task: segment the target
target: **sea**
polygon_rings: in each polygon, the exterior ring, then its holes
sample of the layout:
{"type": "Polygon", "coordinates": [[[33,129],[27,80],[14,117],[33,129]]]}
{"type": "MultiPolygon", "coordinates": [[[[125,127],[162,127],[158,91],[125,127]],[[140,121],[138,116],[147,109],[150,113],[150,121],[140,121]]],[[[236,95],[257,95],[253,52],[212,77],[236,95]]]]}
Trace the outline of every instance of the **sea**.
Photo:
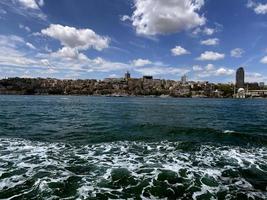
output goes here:
{"type": "Polygon", "coordinates": [[[18,200],[25,199],[81,199],[141,199],[180,199],[184,200],[191,199],[197,200],[216,199],[240,200],[267,199],[267,99],[190,99],[168,98],[138,97],[103,97],[81,96],[8,96],[2,95],[0,99],[0,199],[18,200]]]}

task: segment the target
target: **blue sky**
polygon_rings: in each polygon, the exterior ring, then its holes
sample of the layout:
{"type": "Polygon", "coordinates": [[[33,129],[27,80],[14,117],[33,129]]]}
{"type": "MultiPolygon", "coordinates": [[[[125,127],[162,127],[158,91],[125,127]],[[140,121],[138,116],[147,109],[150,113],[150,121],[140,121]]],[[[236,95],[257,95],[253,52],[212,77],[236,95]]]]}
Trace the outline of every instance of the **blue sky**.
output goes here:
{"type": "Polygon", "coordinates": [[[50,77],[64,79],[88,79],[92,78],[101,79],[108,77],[121,77],[128,69],[134,78],[144,75],[152,75],[157,78],[178,80],[182,75],[187,74],[191,80],[218,82],[233,82],[236,69],[241,66],[246,69],[246,81],[267,82],[267,2],[260,0],[108,0],[0,0],[0,77],[50,77]]]}

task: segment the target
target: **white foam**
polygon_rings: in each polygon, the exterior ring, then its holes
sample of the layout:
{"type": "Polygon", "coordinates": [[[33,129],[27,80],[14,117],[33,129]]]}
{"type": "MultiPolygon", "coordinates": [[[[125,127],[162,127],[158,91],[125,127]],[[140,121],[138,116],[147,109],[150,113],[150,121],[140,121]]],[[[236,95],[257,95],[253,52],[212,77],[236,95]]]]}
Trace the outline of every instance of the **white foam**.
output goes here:
{"type": "Polygon", "coordinates": [[[226,130],[224,131],[223,132],[223,133],[228,134],[235,133],[235,131],[233,130],[226,130]]]}
{"type": "MultiPolygon", "coordinates": [[[[49,177],[42,177],[35,182],[34,186],[39,188],[39,192],[53,193],[48,183],[55,182],[63,182],[72,176],[76,176],[76,174],[66,169],[71,166],[76,166],[76,162],[81,158],[83,165],[94,165],[96,169],[93,168],[84,175],[79,175],[81,179],[77,193],[80,199],[84,199],[96,196],[96,193],[110,192],[115,191],[121,192],[122,188],[118,189],[102,188],[97,185],[103,180],[110,181],[111,173],[113,169],[122,168],[128,169],[133,177],[139,181],[146,179],[149,180],[149,184],[146,188],[153,186],[153,182],[163,170],[170,170],[177,173],[182,169],[186,170],[187,178],[193,186],[197,175],[201,177],[208,176],[213,177],[218,183],[219,187],[211,187],[201,184],[201,192],[195,192],[192,197],[194,199],[207,192],[215,194],[221,189],[228,190],[229,186],[235,187],[237,189],[246,189],[252,197],[257,196],[263,197],[264,193],[255,190],[251,184],[241,177],[237,179],[233,185],[229,178],[222,178],[222,171],[230,169],[241,168],[248,169],[253,166],[260,168],[260,164],[266,167],[267,159],[267,149],[263,147],[256,148],[254,147],[247,148],[233,147],[218,147],[210,145],[202,145],[198,151],[187,152],[176,147],[181,143],[177,142],[157,142],[153,143],[137,142],[118,142],[102,144],[79,146],[75,146],[53,143],[31,142],[26,140],[6,139],[0,139],[1,148],[0,153],[0,159],[4,162],[9,162],[13,163],[12,169],[26,169],[26,176],[31,177],[35,175],[39,172],[50,172],[49,177]],[[216,162],[221,160],[225,160],[230,161],[223,166],[215,166],[216,162]],[[141,168],[146,169],[151,169],[150,172],[137,173],[141,168]],[[1,152],[10,151],[10,154],[5,154],[1,152]],[[136,150],[136,146],[143,150],[136,150]]],[[[7,186],[11,188],[24,182],[26,178],[22,175],[14,175],[0,180],[0,190],[7,186]]],[[[9,170],[5,164],[1,168],[1,174],[9,170]]],[[[147,199],[141,194],[141,199],[147,199]]]]}

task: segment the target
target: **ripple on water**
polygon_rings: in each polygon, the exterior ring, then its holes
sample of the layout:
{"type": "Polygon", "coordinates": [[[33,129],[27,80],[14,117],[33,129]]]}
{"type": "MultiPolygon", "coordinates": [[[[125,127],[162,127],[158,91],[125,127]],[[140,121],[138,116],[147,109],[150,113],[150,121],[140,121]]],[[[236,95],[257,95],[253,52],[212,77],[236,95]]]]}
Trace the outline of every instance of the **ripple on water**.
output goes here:
{"type": "Polygon", "coordinates": [[[246,148],[227,146],[199,145],[183,142],[156,142],[152,143],[140,142],[118,142],[92,145],[74,146],[67,144],[34,142],[18,139],[0,139],[0,199],[28,199],[32,198],[49,199],[73,198],[78,199],[124,199],[137,197],[141,199],[158,199],[163,198],[178,199],[267,199],[267,149],[263,147],[254,147],[246,148]]]}

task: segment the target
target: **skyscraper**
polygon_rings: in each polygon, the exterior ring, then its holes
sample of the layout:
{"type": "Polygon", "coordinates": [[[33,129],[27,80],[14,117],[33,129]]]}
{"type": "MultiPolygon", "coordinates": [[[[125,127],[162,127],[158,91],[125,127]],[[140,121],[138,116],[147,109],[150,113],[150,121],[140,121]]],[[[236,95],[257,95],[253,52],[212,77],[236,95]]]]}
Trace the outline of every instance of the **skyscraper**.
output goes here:
{"type": "Polygon", "coordinates": [[[236,87],[237,89],[241,88],[244,88],[245,84],[245,74],[244,67],[243,69],[242,67],[238,69],[236,73],[236,87]]]}

